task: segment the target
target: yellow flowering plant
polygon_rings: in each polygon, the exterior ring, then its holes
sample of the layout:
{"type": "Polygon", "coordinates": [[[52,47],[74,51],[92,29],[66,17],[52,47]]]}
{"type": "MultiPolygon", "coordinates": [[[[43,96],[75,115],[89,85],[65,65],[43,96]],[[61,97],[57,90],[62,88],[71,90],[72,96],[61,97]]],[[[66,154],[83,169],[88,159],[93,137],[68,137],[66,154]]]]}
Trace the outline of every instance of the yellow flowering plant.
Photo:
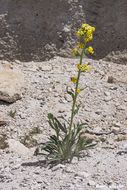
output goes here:
{"type": "Polygon", "coordinates": [[[82,123],[79,123],[75,124],[74,119],[76,114],[78,113],[80,106],[77,102],[78,95],[80,94],[81,90],[79,86],[80,77],[82,73],[89,72],[90,68],[89,63],[84,63],[83,65],[83,58],[84,54],[94,55],[94,50],[92,46],[87,46],[88,42],[92,41],[95,28],[85,23],[80,27],[76,33],[77,37],[77,46],[72,50],[72,54],[77,57],[78,55],[79,59],[79,63],[76,65],[78,72],[76,78],[75,76],[71,77],[71,81],[74,85],[74,89],[68,90],[68,88],[67,87],[67,92],[72,98],[72,106],[70,119],[67,121],[62,117],[60,118],[63,118],[65,122],[61,123],[53,114],[49,113],[48,116],[48,122],[50,126],[54,131],[54,134],[50,136],[48,142],[44,143],[42,150],[45,151],[44,156],[45,154],[50,163],[54,164],[66,162],[71,162],[73,158],[73,157],[77,156],[78,158],[80,157],[80,153],[85,149],[90,147],[94,145],[82,136],[84,125],[86,128],[86,124],[82,123]]]}
{"type": "Polygon", "coordinates": [[[92,46],[88,46],[90,47],[86,48],[86,53],[92,55],[94,54],[94,50],[92,46]]]}

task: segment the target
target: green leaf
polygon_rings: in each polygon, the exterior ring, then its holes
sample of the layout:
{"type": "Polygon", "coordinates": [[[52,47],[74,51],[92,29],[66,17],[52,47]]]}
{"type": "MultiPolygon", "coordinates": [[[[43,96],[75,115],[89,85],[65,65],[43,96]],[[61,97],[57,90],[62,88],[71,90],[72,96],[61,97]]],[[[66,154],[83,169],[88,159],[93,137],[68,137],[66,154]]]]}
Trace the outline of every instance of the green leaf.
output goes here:
{"type": "Polygon", "coordinates": [[[74,111],[74,115],[76,115],[79,111],[80,105],[76,105],[76,107],[74,111]]]}
{"type": "Polygon", "coordinates": [[[70,124],[70,122],[62,116],[60,116],[58,117],[62,119],[68,124],[70,124]]]}
{"type": "Polygon", "coordinates": [[[73,91],[72,88],[70,92],[70,89],[69,91],[67,87],[67,92],[72,98],[74,102],[74,100],[75,96],[73,91]]]}
{"type": "Polygon", "coordinates": [[[59,128],[65,133],[67,133],[66,125],[64,124],[62,125],[59,120],[55,117],[54,118],[59,128]]]}
{"type": "Polygon", "coordinates": [[[83,123],[79,124],[79,122],[76,127],[77,131],[77,133],[78,133],[84,128],[88,126],[88,124],[87,123],[83,123]]]}
{"type": "Polygon", "coordinates": [[[77,126],[83,126],[81,127],[85,126],[83,127],[88,127],[88,123],[83,123],[79,124],[78,122],[77,126]]]}
{"type": "Polygon", "coordinates": [[[50,141],[57,145],[57,144],[59,140],[57,136],[53,135],[51,136],[50,137],[50,141]]]}
{"type": "Polygon", "coordinates": [[[16,114],[16,110],[14,111],[10,110],[8,113],[9,116],[13,118],[14,118],[16,114]]]}
{"type": "Polygon", "coordinates": [[[65,133],[67,133],[66,125],[64,124],[62,125],[59,120],[55,117],[54,118],[53,114],[49,113],[48,116],[49,121],[48,119],[48,121],[50,126],[55,130],[57,135],[58,135],[60,130],[65,133]]]}

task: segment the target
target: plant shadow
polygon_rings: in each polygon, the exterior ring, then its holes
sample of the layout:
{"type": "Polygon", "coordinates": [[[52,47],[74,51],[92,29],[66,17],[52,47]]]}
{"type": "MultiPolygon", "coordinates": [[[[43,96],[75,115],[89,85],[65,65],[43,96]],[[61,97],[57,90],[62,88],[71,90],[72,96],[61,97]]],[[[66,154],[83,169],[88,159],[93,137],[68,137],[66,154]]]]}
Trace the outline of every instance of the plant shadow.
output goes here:
{"type": "Polygon", "coordinates": [[[8,103],[4,101],[0,100],[0,106],[3,105],[9,106],[11,103],[8,103]]]}
{"type": "Polygon", "coordinates": [[[45,167],[45,169],[48,165],[46,160],[38,160],[40,161],[30,162],[26,162],[21,164],[21,166],[26,167],[45,167]]]}

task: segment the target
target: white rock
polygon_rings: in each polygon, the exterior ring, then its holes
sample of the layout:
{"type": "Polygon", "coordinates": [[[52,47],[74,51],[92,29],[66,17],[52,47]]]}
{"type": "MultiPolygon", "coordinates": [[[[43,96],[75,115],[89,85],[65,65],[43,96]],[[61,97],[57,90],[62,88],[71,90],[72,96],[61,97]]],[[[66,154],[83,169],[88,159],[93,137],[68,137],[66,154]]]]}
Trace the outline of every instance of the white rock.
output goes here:
{"type": "Polygon", "coordinates": [[[21,164],[16,164],[13,168],[12,166],[12,170],[16,170],[20,168],[21,166],[21,164]]]}
{"type": "Polygon", "coordinates": [[[125,151],[126,149],[127,151],[127,141],[124,141],[123,147],[125,151]]]}
{"type": "Polygon", "coordinates": [[[89,173],[85,172],[79,172],[76,174],[80,177],[85,178],[87,178],[91,175],[89,173]]]}
{"type": "Polygon", "coordinates": [[[9,103],[12,103],[21,98],[23,86],[24,82],[22,73],[19,71],[15,71],[11,69],[5,67],[0,69],[0,100],[5,101],[9,103]]]}
{"type": "Polygon", "coordinates": [[[105,103],[106,102],[110,101],[112,98],[111,96],[106,96],[108,97],[105,97],[104,101],[105,99],[105,103]]]}
{"type": "Polygon", "coordinates": [[[91,186],[95,186],[96,184],[94,181],[90,180],[89,179],[88,185],[91,186]]]}
{"type": "Polygon", "coordinates": [[[121,127],[121,123],[119,122],[113,122],[114,127],[120,128],[121,127]]]}
{"type": "Polygon", "coordinates": [[[68,25],[64,26],[63,31],[67,33],[70,32],[71,28],[71,26],[66,26],[68,25]]]}
{"type": "Polygon", "coordinates": [[[72,160],[72,164],[77,164],[79,162],[77,157],[74,157],[72,160]]]}
{"type": "Polygon", "coordinates": [[[68,165],[65,169],[65,172],[70,173],[75,173],[75,171],[69,166],[68,165]]]}
{"type": "Polygon", "coordinates": [[[126,110],[126,106],[124,105],[120,105],[116,108],[119,110],[126,110]]]}
{"type": "Polygon", "coordinates": [[[111,128],[114,134],[118,134],[120,132],[120,128],[118,127],[114,127],[114,126],[111,128]]]}
{"type": "Polygon", "coordinates": [[[110,92],[106,91],[108,92],[104,92],[105,97],[106,96],[110,96],[110,92]]]}
{"type": "Polygon", "coordinates": [[[12,152],[16,153],[20,156],[27,157],[31,157],[34,153],[34,149],[29,149],[26,147],[21,143],[20,142],[13,139],[9,139],[7,140],[9,147],[9,151],[12,152]]]}
{"type": "Polygon", "coordinates": [[[47,65],[41,64],[43,65],[39,66],[39,70],[44,71],[51,71],[52,70],[52,66],[51,65],[47,65]]]}
{"type": "Polygon", "coordinates": [[[107,186],[103,185],[96,185],[96,190],[110,190],[107,186]]]}
{"type": "Polygon", "coordinates": [[[98,115],[99,115],[103,112],[101,111],[103,110],[99,109],[94,112],[98,115]]]}
{"type": "Polygon", "coordinates": [[[110,92],[104,92],[105,98],[103,99],[107,102],[111,100],[112,98],[110,92]]]}
{"type": "Polygon", "coordinates": [[[18,60],[13,61],[18,64],[22,63],[18,60]]]}
{"type": "Polygon", "coordinates": [[[122,190],[126,187],[123,185],[111,185],[110,188],[112,190],[122,190]]]}
{"type": "Polygon", "coordinates": [[[52,168],[52,171],[57,171],[57,170],[65,168],[65,166],[61,164],[60,164],[56,165],[56,166],[52,168]]]}

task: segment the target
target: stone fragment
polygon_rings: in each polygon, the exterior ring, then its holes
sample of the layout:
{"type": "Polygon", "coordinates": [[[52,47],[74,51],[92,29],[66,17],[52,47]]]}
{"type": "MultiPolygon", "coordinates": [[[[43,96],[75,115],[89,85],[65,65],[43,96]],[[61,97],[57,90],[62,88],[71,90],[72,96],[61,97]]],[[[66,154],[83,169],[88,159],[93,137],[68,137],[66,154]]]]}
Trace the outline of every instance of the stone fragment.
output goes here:
{"type": "Polygon", "coordinates": [[[22,63],[18,60],[15,60],[16,65],[17,64],[18,64],[22,63]]]}
{"type": "Polygon", "coordinates": [[[8,143],[6,142],[6,138],[7,138],[5,134],[1,135],[0,136],[0,149],[4,149],[8,147],[8,143]]]}
{"type": "Polygon", "coordinates": [[[105,96],[110,96],[110,92],[107,91],[105,92],[104,93],[105,96]]]}
{"type": "Polygon", "coordinates": [[[72,164],[77,164],[79,161],[77,157],[74,157],[72,160],[72,164]]]}
{"type": "Polygon", "coordinates": [[[52,66],[50,65],[46,65],[42,64],[44,65],[39,66],[39,70],[44,71],[51,71],[52,70],[52,66]]]}
{"type": "Polygon", "coordinates": [[[79,172],[76,174],[74,175],[82,178],[86,178],[90,177],[90,174],[87,172],[79,172]]]}
{"type": "Polygon", "coordinates": [[[98,115],[100,115],[102,112],[102,110],[99,109],[94,112],[98,115]]]}
{"type": "Polygon", "coordinates": [[[110,188],[109,188],[105,185],[96,185],[96,190],[110,190],[110,188]]]}
{"type": "Polygon", "coordinates": [[[119,122],[113,122],[113,126],[119,128],[121,127],[121,123],[119,122]]]}
{"type": "Polygon", "coordinates": [[[68,173],[75,173],[75,171],[69,166],[68,165],[65,169],[65,172],[68,173]]]}
{"type": "Polygon", "coordinates": [[[114,82],[114,78],[112,76],[108,76],[107,82],[109,83],[113,83],[114,82]]]}
{"type": "Polygon", "coordinates": [[[52,168],[52,171],[56,171],[62,169],[66,168],[65,167],[64,165],[60,164],[59,164],[52,168]]]}
{"type": "Polygon", "coordinates": [[[92,143],[93,141],[97,141],[98,139],[96,135],[88,133],[83,133],[82,138],[85,138],[87,142],[92,143]]]}
{"type": "Polygon", "coordinates": [[[7,124],[7,120],[0,115],[0,126],[6,125],[7,124]]]}
{"type": "Polygon", "coordinates": [[[65,25],[63,29],[63,30],[65,33],[69,33],[71,29],[71,26],[65,25]]]}
{"type": "Polygon", "coordinates": [[[113,126],[112,128],[111,128],[113,133],[116,134],[118,134],[120,132],[120,128],[118,127],[113,126]]]}
{"type": "Polygon", "coordinates": [[[108,102],[113,98],[111,96],[106,96],[104,100],[106,101],[104,102],[108,102]]]}
{"type": "Polygon", "coordinates": [[[117,105],[117,110],[126,110],[126,106],[124,105],[119,105],[118,107],[117,105]]]}
{"type": "Polygon", "coordinates": [[[89,186],[95,186],[96,184],[93,180],[89,180],[88,183],[89,186]]]}
{"type": "Polygon", "coordinates": [[[127,150],[127,141],[125,141],[123,145],[123,149],[126,150],[127,150]]]}
{"type": "Polygon", "coordinates": [[[13,166],[12,169],[12,170],[16,170],[20,168],[21,166],[21,164],[17,164],[13,166]]]}

